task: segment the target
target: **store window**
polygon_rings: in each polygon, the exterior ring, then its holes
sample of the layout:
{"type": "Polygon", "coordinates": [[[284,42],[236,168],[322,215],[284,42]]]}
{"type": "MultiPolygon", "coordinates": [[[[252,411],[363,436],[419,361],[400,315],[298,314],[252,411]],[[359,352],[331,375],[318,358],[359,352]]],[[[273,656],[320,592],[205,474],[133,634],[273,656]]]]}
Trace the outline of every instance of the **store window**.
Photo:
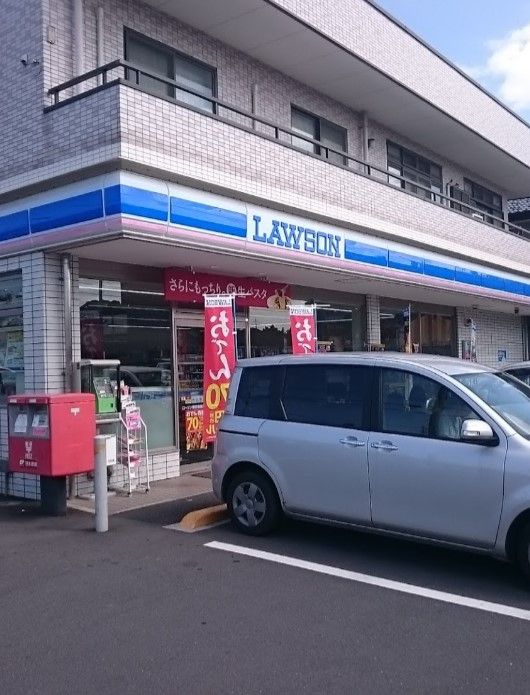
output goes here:
{"type": "Polygon", "coordinates": [[[454,308],[422,304],[390,299],[381,299],[380,314],[381,343],[386,351],[391,351],[445,355],[452,356],[456,355],[455,324],[454,308]]]}
{"type": "Polygon", "coordinates": [[[308,113],[293,106],[291,109],[291,129],[305,136],[321,142],[322,146],[309,142],[300,138],[292,137],[292,144],[299,148],[311,153],[322,155],[332,162],[347,165],[347,159],[334,152],[330,152],[325,148],[328,147],[333,150],[347,152],[347,133],[346,129],[323,118],[308,113]]]}
{"type": "Polygon", "coordinates": [[[250,342],[251,348],[250,353],[250,357],[263,357],[281,354],[290,354],[292,351],[290,328],[290,319],[288,310],[280,310],[256,308],[249,308],[250,342]]]}
{"type": "Polygon", "coordinates": [[[22,284],[22,274],[18,272],[0,276],[0,403],[5,401],[7,396],[24,392],[24,348],[22,284]]]}
{"type": "MultiPolygon", "coordinates": [[[[319,352],[342,352],[363,350],[365,343],[365,316],[364,301],[359,297],[355,297],[352,301],[352,306],[319,305],[317,300],[317,344],[319,352]]],[[[250,357],[259,357],[292,353],[292,346],[290,328],[290,319],[288,310],[277,310],[250,308],[249,313],[250,337],[250,357]]],[[[312,299],[307,303],[313,303],[312,299]]]]}
{"type": "Polygon", "coordinates": [[[408,180],[406,181],[390,176],[389,183],[422,197],[438,202],[442,199],[434,193],[442,193],[443,187],[441,166],[407,149],[389,141],[387,141],[387,167],[390,172],[408,180]],[[415,187],[414,182],[422,186],[422,188],[415,187]]]}
{"type": "Polygon", "coordinates": [[[88,359],[118,359],[121,363],[121,376],[141,410],[142,416],[147,425],[150,450],[175,446],[174,401],[172,359],[171,310],[165,301],[160,287],[154,283],[122,282],[83,278],[79,282],[81,301],[80,315],[81,329],[81,357],[88,359]]]}
{"type": "MultiPolygon", "coordinates": [[[[197,60],[182,54],[149,38],[127,29],[125,35],[125,54],[126,60],[150,73],[174,80],[194,93],[191,93],[172,86],[163,81],[147,75],[139,75],[138,80],[140,86],[155,94],[170,97],[213,113],[215,109],[209,98],[216,95],[216,73],[215,69],[197,60]]],[[[134,70],[128,70],[127,79],[136,82],[136,74],[134,70]]]]}
{"type": "Polygon", "coordinates": [[[356,307],[343,307],[333,306],[317,308],[317,330],[318,348],[320,352],[347,352],[363,350],[365,341],[365,313],[363,304],[359,303],[356,307]]]}

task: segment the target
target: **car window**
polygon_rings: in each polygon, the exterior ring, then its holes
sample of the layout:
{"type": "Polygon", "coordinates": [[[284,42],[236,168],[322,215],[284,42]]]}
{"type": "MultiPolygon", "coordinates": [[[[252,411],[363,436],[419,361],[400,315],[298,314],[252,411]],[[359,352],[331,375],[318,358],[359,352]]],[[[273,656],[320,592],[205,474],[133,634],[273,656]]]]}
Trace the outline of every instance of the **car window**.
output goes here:
{"type": "Polygon", "coordinates": [[[154,370],[138,371],[135,375],[142,386],[148,387],[167,386],[170,379],[170,374],[169,370],[155,369],[154,370]]]}
{"type": "Polygon", "coordinates": [[[530,369],[526,368],[518,368],[520,369],[506,370],[508,374],[510,374],[514,376],[518,379],[522,381],[527,385],[530,385],[530,369]]]}
{"type": "Polygon", "coordinates": [[[274,387],[283,374],[281,367],[275,366],[265,366],[263,367],[249,367],[243,369],[240,379],[234,412],[238,416],[267,419],[277,419],[279,412],[279,402],[274,403],[274,387]]]}
{"type": "Polygon", "coordinates": [[[341,365],[302,365],[286,367],[284,385],[281,401],[286,419],[293,422],[344,428],[365,429],[370,402],[368,389],[370,369],[365,367],[341,365]]]}
{"type": "Polygon", "coordinates": [[[171,370],[155,368],[153,369],[141,369],[134,371],[122,370],[121,375],[126,386],[133,387],[166,387],[171,386],[171,370]]]}
{"type": "Polygon", "coordinates": [[[380,402],[382,432],[441,439],[460,440],[462,423],[467,419],[480,419],[473,409],[457,394],[439,382],[415,373],[399,370],[383,369],[381,377],[380,402]]]}
{"type": "Polygon", "coordinates": [[[133,387],[138,386],[138,382],[130,373],[122,371],[121,374],[121,378],[126,386],[131,387],[133,387]]]}
{"type": "Polygon", "coordinates": [[[455,378],[472,391],[505,420],[521,435],[530,439],[530,387],[520,380],[509,374],[501,372],[496,373],[486,372],[456,375],[455,378]]]}

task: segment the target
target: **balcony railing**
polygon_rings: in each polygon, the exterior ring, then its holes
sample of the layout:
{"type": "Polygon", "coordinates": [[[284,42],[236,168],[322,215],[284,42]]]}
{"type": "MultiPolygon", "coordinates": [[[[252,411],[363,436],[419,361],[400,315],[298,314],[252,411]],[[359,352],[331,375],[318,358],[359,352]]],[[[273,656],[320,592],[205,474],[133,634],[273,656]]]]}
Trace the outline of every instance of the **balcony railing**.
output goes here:
{"type": "Polygon", "coordinates": [[[200,93],[172,79],[163,77],[122,59],[118,59],[51,88],[48,92],[54,103],[44,109],[48,112],[115,85],[125,85],[218,120],[266,139],[275,141],[284,146],[292,148],[308,156],[324,160],[331,165],[349,170],[423,199],[433,204],[446,207],[450,211],[523,238],[530,239],[530,231],[453,197],[420,184],[383,168],[376,166],[277,123],[217,98],[200,93]],[[184,93],[209,108],[203,108],[169,94],[184,93]],[[152,87],[157,83],[168,94],[162,94],[152,87]],[[307,143],[313,153],[295,143],[307,143]],[[152,89],[142,84],[142,80],[148,78],[152,89]]]}

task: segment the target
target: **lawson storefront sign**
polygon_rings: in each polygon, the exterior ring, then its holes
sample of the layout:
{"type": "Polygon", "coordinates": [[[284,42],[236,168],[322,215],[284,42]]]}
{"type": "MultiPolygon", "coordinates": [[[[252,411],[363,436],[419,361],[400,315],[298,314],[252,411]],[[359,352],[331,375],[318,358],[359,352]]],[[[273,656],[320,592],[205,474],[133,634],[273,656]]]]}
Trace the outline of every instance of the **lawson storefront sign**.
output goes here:
{"type": "Polygon", "coordinates": [[[343,240],[342,236],[336,233],[330,233],[282,219],[274,218],[268,215],[253,214],[251,222],[251,241],[318,255],[336,258],[342,258],[343,240]]]}
{"type": "Polygon", "coordinates": [[[115,239],[120,234],[134,232],[140,239],[143,235],[156,244],[156,236],[179,245],[191,245],[208,250],[223,249],[311,266],[454,290],[530,304],[530,278],[459,260],[443,253],[433,253],[407,245],[287,213],[259,207],[212,193],[125,172],[115,172],[35,195],[0,207],[0,256],[67,243],[73,246],[79,241],[105,241],[106,235],[115,239]]]}

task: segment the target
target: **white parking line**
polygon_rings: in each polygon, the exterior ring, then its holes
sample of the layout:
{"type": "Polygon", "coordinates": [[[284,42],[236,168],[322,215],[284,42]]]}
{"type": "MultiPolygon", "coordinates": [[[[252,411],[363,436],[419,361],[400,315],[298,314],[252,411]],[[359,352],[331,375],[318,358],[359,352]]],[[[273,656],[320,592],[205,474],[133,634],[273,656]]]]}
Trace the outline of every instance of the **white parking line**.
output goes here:
{"type": "Polygon", "coordinates": [[[384,578],[365,574],[282,555],[226,543],[213,541],[205,544],[206,547],[255,558],[302,569],[330,576],[337,577],[360,583],[444,602],[523,620],[530,621],[530,611],[515,607],[431,589],[384,578]]]}

